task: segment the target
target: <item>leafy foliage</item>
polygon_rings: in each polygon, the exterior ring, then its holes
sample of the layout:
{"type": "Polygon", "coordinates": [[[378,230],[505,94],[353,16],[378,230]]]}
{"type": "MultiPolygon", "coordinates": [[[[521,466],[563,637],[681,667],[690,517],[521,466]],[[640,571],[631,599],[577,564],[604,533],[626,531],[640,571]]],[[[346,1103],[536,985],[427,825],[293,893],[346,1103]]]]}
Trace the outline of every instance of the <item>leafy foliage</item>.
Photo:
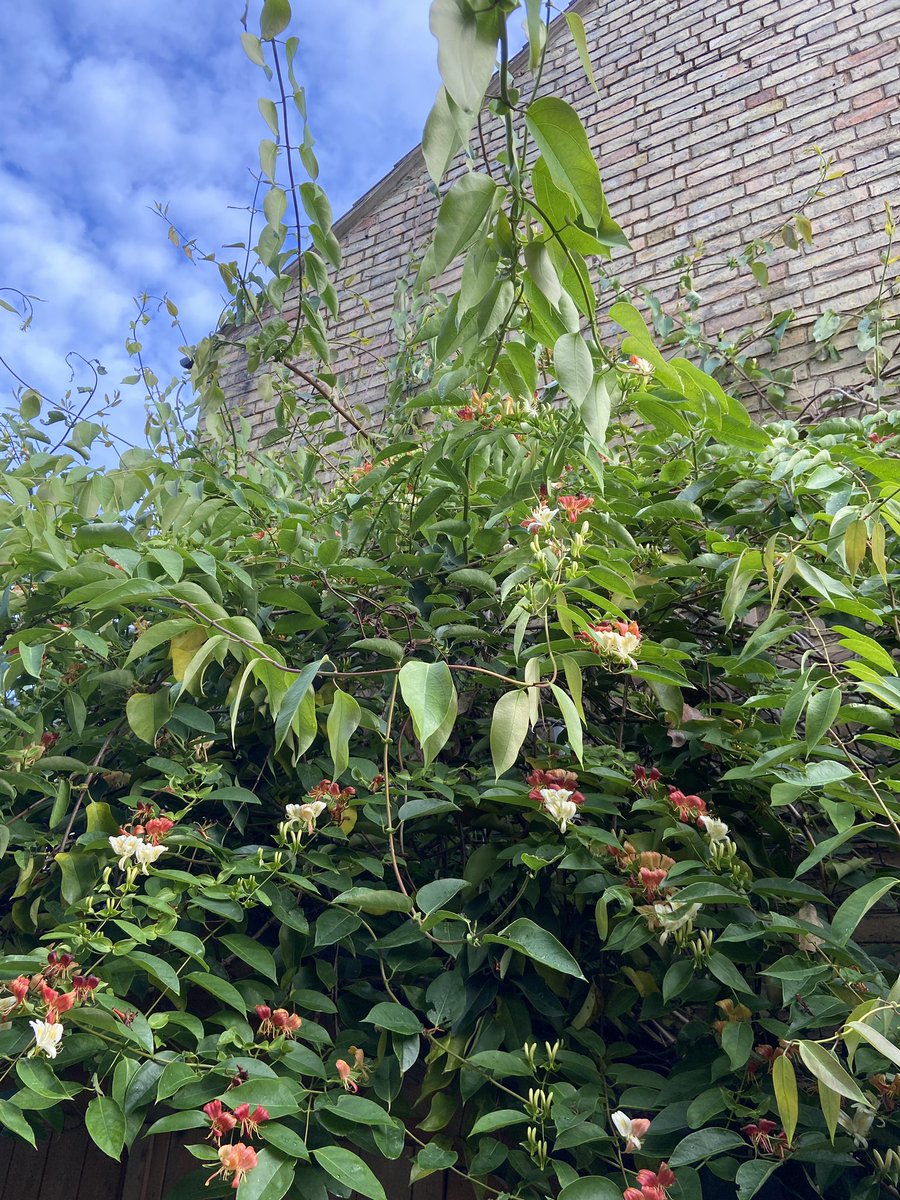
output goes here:
{"type": "MultiPolygon", "coordinates": [[[[235,453],[227,413],[214,411],[216,338],[195,352],[210,421],[203,439],[171,426],[168,452],[129,450],[111,471],[80,464],[77,446],[48,446],[34,431],[39,409],[8,418],[16,439],[0,488],[2,866],[4,1129],[30,1141],[71,1102],[83,1105],[89,1135],[113,1158],[143,1133],[185,1132],[216,1193],[257,1200],[355,1192],[383,1200],[374,1164],[413,1152],[412,1179],[449,1168],[494,1194],[567,1197],[874,1197],[896,1186],[900,985],[872,918],[896,911],[898,620],[895,586],[900,513],[892,413],[763,426],[691,360],[663,357],[637,308],[620,300],[608,314],[623,334],[601,338],[588,262],[622,242],[575,111],[553,96],[523,103],[507,73],[507,10],[436,0],[444,86],[431,119],[430,163],[445,162],[473,128],[499,44],[502,77],[493,109],[509,135],[504,178],[467,173],[446,192],[422,280],[468,251],[460,289],[418,334],[436,363],[430,387],[410,402],[437,411],[427,431],[387,443],[361,433],[366,458],[307,436],[329,475],[322,489],[302,456],[235,453]],[[542,152],[524,171],[527,135],[542,152]]],[[[288,382],[304,376],[331,407],[344,405],[334,381],[295,358],[325,347],[331,214],[310,181],[299,194],[317,229],[303,269],[316,276],[296,328],[270,309],[250,347],[278,383],[280,433],[294,429],[288,382]]],[[[295,264],[273,178],[260,258],[272,272],[264,300],[277,308],[295,264]]],[[[265,65],[291,15],[287,0],[265,0],[260,39],[244,36],[249,56],[265,65]]],[[[527,4],[535,63],[546,33],[527,4]]]]}

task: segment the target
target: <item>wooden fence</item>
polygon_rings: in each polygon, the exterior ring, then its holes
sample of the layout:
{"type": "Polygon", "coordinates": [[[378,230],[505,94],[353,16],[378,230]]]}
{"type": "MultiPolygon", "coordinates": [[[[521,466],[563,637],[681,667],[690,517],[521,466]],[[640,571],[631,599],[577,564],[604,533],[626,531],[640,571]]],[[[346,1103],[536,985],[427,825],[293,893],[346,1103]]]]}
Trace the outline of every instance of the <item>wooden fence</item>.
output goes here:
{"type": "MultiPolygon", "coordinates": [[[[183,1134],[161,1135],[138,1140],[128,1158],[119,1164],[101,1153],[87,1135],[82,1123],[74,1113],[63,1129],[33,1149],[19,1139],[0,1137],[0,1200],[190,1200],[203,1200],[203,1186],[181,1184],[185,1177],[202,1165],[186,1151],[183,1134]]],[[[449,1173],[436,1173],[410,1187],[410,1158],[405,1155],[396,1161],[372,1164],[385,1189],[387,1200],[473,1200],[473,1193],[461,1179],[449,1173]]]]}

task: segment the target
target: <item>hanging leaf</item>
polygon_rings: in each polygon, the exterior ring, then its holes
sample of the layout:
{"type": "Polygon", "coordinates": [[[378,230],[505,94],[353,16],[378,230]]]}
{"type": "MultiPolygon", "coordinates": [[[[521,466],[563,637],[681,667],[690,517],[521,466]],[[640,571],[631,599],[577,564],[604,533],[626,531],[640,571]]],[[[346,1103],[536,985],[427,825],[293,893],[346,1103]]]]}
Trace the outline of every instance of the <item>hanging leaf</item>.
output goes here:
{"type": "Polygon", "coordinates": [[[336,688],[326,725],[330,751],[334,768],[334,778],[339,779],[349,765],[349,740],[359,725],[361,718],[361,709],[355,698],[336,688]]]}
{"type": "Polygon", "coordinates": [[[386,1200],[384,1189],[374,1174],[358,1155],[345,1148],[336,1146],[326,1146],[311,1151],[312,1156],[325,1172],[347,1188],[371,1200],[386,1200]]]}
{"type": "Polygon", "coordinates": [[[553,684],[551,689],[565,721],[569,743],[579,762],[583,763],[583,736],[581,720],[577,709],[572,699],[557,685],[553,684]]]}
{"type": "Polygon", "coordinates": [[[497,191],[497,186],[489,176],[469,171],[456,181],[444,197],[438,215],[433,242],[422,269],[426,276],[439,275],[467,246],[483,224],[493,204],[497,191]]]}
{"type": "Polygon", "coordinates": [[[566,21],[577,50],[580,61],[589,82],[595,93],[599,96],[599,93],[589,53],[585,28],[582,18],[576,12],[568,12],[566,16],[566,21]]]}
{"type": "Polygon", "coordinates": [[[503,695],[497,702],[493,710],[490,731],[490,748],[496,779],[505,773],[515,762],[529,729],[529,699],[526,689],[517,689],[503,695]]]}
{"type": "Polygon", "coordinates": [[[805,733],[807,754],[817,746],[833,725],[841,707],[842,695],[840,687],[818,690],[811,696],[807,706],[805,721],[805,733]]]}
{"type": "Polygon", "coordinates": [[[289,0],[264,0],[260,18],[261,39],[266,40],[271,40],[278,36],[289,25],[291,18],[291,6],[289,0]]]}
{"type": "Polygon", "coordinates": [[[401,693],[412,717],[414,733],[423,749],[426,765],[434,758],[449,738],[457,713],[457,696],[449,668],[445,662],[425,663],[417,661],[409,661],[399,671],[399,682],[401,693]]]}
{"type": "Polygon", "coordinates": [[[438,66],[443,84],[448,94],[460,108],[472,114],[477,114],[494,71],[498,35],[497,14],[486,10],[479,13],[472,6],[462,5],[456,0],[433,0],[430,12],[430,29],[438,43],[438,66]]]}
{"type": "Polygon", "coordinates": [[[125,1117],[119,1105],[110,1097],[98,1096],[89,1103],[85,1113],[85,1125],[91,1138],[101,1151],[109,1157],[118,1160],[124,1147],[126,1131],[125,1117]]]}
{"type": "Polygon", "coordinates": [[[587,396],[593,382],[594,368],[591,353],[583,337],[577,333],[568,333],[561,336],[556,342],[553,350],[554,364],[560,385],[576,407],[580,406],[587,396]]]}
{"type": "Polygon", "coordinates": [[[800,1056],[804,1064],[820,1083],[824,1083],[833,1092],[863,1106],[868,1106],[868,1101],[854,1080],[847,1072],[833,1052],[811,1041],[798,1041],[800,1056]]]}
{"type": "Polygon", "coordinates": [[[153,693],[137,693],[129,697],[126,703],[126,716],[131,729],[139,739],[151,745],[155,744],[157,734],[170,718],[172,710],[170,696],[166,688],[153,693]]]}
{"type": "Polygon", "coordinates": [[[840,906],[831,921],[832,932],[839,945],[846,945],[850,938],[865,915],[881,898],[900,883],[900,878],[875,879],[853,892],[840,906]]]}
{"type": "Polygon", "coordinates": [[[584,976],[576,960],[562,944],[548,931],[527,918],[519,918],[497,935],[486,935],[485,941],[494,942],[511,947],[531,959],[561,973],[583,980],[584,976]]]}
{"type": "Polygon", "coordinates": [[[779,1114],[788,1144],[792,1143],[797,1124],[799,1109],[798,1092],[794,1068],[788,1053],[783,1053],[774,1060],[772,1072],[774,1090],[779,1114]]]}

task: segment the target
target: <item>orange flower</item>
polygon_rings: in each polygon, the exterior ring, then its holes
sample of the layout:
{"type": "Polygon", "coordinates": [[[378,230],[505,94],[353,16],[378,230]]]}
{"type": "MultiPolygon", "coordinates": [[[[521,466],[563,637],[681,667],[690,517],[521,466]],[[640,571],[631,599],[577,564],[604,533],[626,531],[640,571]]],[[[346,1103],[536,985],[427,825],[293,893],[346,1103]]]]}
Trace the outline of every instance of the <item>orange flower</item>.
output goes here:
{"type": "Polygon", "coordinates": [[[560,507],[566,512],[571,523],[575,523],[581,514],[591,508],[594,503],[594,498],[580,495],[557,496],[557,501],[560,507]]]}
{"type": "Polygon", "coordinates": [[[203,1106],[203,1111],[210,1120],[211,1125],[208,1137],[214,1139],[217,1143],[221,1142],[223,1136],[231,1132],[238,1123],[237,1117],[228,1111],[220,1100],[212,1100],[203,1106]]]}
{"type": "Polygon", "coordinates": [[[359,1090],[358,1085],[353,1077],[354,1073],[349,1064],[343,1059],[338,1059],[335,1064],[341,1083],[345,1090],[355,1093],[359,1090]]]}
{"type": "Polygon", "coordinates": [[[258,1104],[251,1113],[249,1103],[243,1103],[233,1108],[233,1116],[241,1124],[240,1136],[253,1136],[257,1134],[259,1125],[270,1119],[268,1111],[258,1104]]]}
{"type": "Polygon", "coordinates": [[[248,1172],[256,1167],[258,1161],[256,1151],[251,1147],[239,1142],[221,1146],[218,1152],[220,1167],[206,1182],[207,1186],[215,1179],[219,1177],[226,1179],[233,1175],[231,1187],[236,1190],[248,1172]]]}

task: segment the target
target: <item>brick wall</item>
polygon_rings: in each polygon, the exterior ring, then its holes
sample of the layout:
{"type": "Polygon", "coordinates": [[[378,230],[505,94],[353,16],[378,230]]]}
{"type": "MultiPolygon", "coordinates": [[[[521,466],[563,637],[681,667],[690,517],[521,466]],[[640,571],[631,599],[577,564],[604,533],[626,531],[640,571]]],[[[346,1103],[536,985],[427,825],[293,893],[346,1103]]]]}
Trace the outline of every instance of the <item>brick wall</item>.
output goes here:
{"type": "MultiPolygon", "coordinates": [[[[811,209],[815,244],[803,253],[778,252],[765,298],[777,309],[793,308],[807,324],[787,336],[785,360],[800,363],[808,356],[808,324],[830,303],[845,309],[869,299],[879,273],[885,200],[900,201],[900,3],[883,0],[574,0],[585,24],[601,97],[595,95],[584,74],[562,18],[552,28],[543,89],[563,96],[581,112],[600,165],[612,213],[631,239],[633,251],[617,253],[611,268],[628,287],[643,285],[666,297],[675,282],[670,260],[701,235],[710,264],[697,278],[713,328],[731,331],[745,326],[763,296],[749,279],[740,281],[717,261],[755,235],[777,229],[815,178],[816,162],[805,150],[815,144],[836,155],[846,179],[811,209]]],[[[337,372],[349,402],[365,407],[375,428],[382,421],[385,397],[383,364],[396,352],[391,321],[395,281],[408,273],[409,250],[427,239],[438,204],[417,147],[336,225],[344,252],[341,319],[334,324],[337,372]]],[[[268,416],[236,350],[222,379],[226,396],[250,416],[257,437],[266,431],[268,416]]],[[[815,363],[800,367],[812,392],[853,379],[852,364],[835,377],[834,368],[815,363]]],[[[527,75],[518,62],[517,79],[527,75]]]]}

